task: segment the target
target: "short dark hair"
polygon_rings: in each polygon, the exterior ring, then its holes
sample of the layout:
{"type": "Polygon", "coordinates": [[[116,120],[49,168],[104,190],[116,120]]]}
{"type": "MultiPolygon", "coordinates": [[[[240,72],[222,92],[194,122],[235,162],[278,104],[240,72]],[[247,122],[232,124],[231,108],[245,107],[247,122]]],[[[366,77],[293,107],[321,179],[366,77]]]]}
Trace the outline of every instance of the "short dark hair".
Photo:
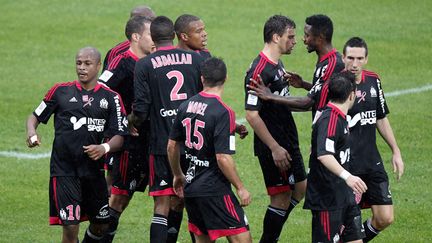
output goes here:
{"type": "Polygon", "coordinates": [[[289,18],[285,16],[279,15],[274,15],[269,18],[266,22],[264,26],[263,35],[265,44],[266,43],[270,43],[274,34],[279,34],[277,35],[282,36],[285,32],[287,28],[292,28],[292,29],[296,28],[296,25],[294,21],[289,18]]]}
{"type": "Polygon", "coordinates": [[[368,50],[367,43],[362,38],[358,37],[352,37],[346,42],[343,48],[343,53],[345,56],[347,47],[352,47],[365,48],[365,56],[369,55],[368,54],[368,50]]]}
{"type": "Polygon", "coordinates": [[[135,33],[140,33],[140,34],[144,31],[146,22],[147,23],[151,23],[151,19],[147,17],[141,16],[135,16],[131,18],[130,18],[127,23],[125,27],[125,34],[128,40],[131,40],[132,34],[135,33]]]}
{"type": "Polygon", "coordinates": [[[215,57],[213,57],[206,59],[201,65],[201,73],[204,79],[204,85],[209,87],[213,87],[222,85],[225,81],[227,76],[227,69],[225,64],[223,60],[219,58],[215,57]]]}
{"type": "Polygon", "coordinates": [[[181,33],[186,33],[188,30],[189,24],[192,22],[202,20],[198,17],[193,15],[187,14],[183,14],[176,19],[174,26],[175,31],[178,37],[181,33]]]}
{"type": "Polygon", "coordinates": [[[165,16],[158,16],[153,20],[151,25],[150,28],[152,40],[156,43],[156,42],[165,41],[171,41],[174,39],[175,35],[173,22],[167,17],[165,16]]]}
{"type": "Polygon", "coordinates": [[[322,34],[324,37],[326,41],[330,43],[332,41],[333,29],[333,25],[332,21],[328,16],[321,14],[316,14],[318,15],[313,15],[306,18],[305,23],[311,26],[312,26],[311,31],[313,35],[314,36],[318,36],[322,34]]]}
{"type": "Polygon", "coordinates": [[[348,71],[344,71],[333,75],[332,76],[329,81],[328,96],[330,101],[333,101],[339,103],[344,103],[348,98],[351,92],[355,90],[356,89],[356,85],[355,76],[354,74],[348,71]]]}

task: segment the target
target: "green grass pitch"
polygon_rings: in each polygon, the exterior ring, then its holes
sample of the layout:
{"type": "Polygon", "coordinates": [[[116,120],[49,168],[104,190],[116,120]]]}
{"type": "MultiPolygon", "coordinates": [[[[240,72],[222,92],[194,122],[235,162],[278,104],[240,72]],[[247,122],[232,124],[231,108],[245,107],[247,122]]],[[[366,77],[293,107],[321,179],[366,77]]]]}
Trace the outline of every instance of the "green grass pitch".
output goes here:
{"type": "MultiPolygon", "coordinates": [[[[431,58],[432,52],[431,2],[426,0],[340,1],[298,1],[286,0],[264,1],[229,0],[211,1],[171,1],[97,0],[93,1],[27,0],[22,1],[0,0],[0,56],[2,62],[0,66],[0,151],[12,151],[26,153],[45,153],[50,151],[53,135],[52,121],[46,126],[40,126],[39,131],[44,145],[33,151],[25,146],[25,120],[39,103],[45,93],[54,83],[75,80],[74,59],[76,51],[83,46],[92,45],[98,48],[104,55],[108,49],[125,38],[123,31],[130,9],[142,3],[150,5],[158,14],[167,16],[174,20],[182,13],[190,13],[200,16],[205,22],[209,36],[208,47],[214,56],[223,57],[228,66],[229,77],[223,99],[236,111],[238,119],[244,117],[243,100],[243,78],[246,70],[263,46],[262,30],[265,20],[273,14],[285,14],[295,20],[297,25],[297,44],[292,55],[283,57],[286,68],[297,72],[307,79],[311,79],[317,55],[307,53],[302,41],[304,20],[307,16],[317,13],[329,14],[334,23],[333,45],[340,50],[348,37],[361,36],[368,42],[370,53],[367,69],[380,73],[385,93],[432,84],[431,58]]],[[[391,112],[389,117],[403,155],[406,167],[405,174],[400,182],[395,182],[390,163],[391,153],[383,141],[379,138],[379,146],[390,177],[395,207],[395,223],[376,238],[375,242],[432,242],[431,223],[428,219],[432,210],[432,192],[430,187],[432,170],[430,155],[432,148],[432,120],[431,91],[388,97],[387,101],[391,112]]],[[[61,227],[48,227],[48,200],[49,158],[30,160],[1,156],[0,161],[0,242],[59,242],[61,238],[61,227]]],[[[252,135],[243,141],[237,140],[237,152],[235,158],[240,175],[253,197],[253,203],[245,209],[254,241],[258,241],[262,228],[262,218],[269,202],[257,159],[253,157],[252,135]]],[[[137,193],[122,217],[116,242],[148,242],[153,201],[147,194],[137,193]]],[[[303,209],[301,204],[293,212],[284,228],[280,242],[311,242],[311,213],[303,209]]],[[[311,125],[309,112],[295,115],[299,132],[302,152],[307,163],[309,149],[311,125]]],[[[178,242],[189,242],[185,218],[178,242]]],[[[305,95],[305,90],[293,90],[293,95],[305,95]]],[[[81,237],[87,224],[81,224],[81,237]]],[[[370,212],[364,211],[363,218],[368,217],[370,212]]]]}

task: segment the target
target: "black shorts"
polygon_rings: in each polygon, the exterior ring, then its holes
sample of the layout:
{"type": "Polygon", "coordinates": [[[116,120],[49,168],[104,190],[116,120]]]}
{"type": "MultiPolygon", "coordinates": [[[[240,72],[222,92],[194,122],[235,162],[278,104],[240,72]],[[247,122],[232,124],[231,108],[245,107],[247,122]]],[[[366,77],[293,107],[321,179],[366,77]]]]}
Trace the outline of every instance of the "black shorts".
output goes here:
{"type": "MultiPolygon", "coordinates": [[[[173,177],[167,155],[155,155],[151,154],[149,157],[149,182],[148,180],[149,188],[149,196],[166,196],[175,195],[173,188],[173,177]]],[[[180,163],[184,174],[189,164],[184,155],[180,155],[180,163]]]]}
{"type": "Polygon", "coordinates": [[[112,171],[112,176],[113,180],[111,190],[111,194],[118,195],[122,195],[133,196],[134,192],[137,191],[144,192],[148,182],[148,153],[144,150],[130,150],[128,151],[124,150],[119,157],[114,163],[112,171]]]}
{"type": "Polygon", "coordinates": [[[50,177],[49,191],[50,217],[49,221],[51,225],[77,225],[82,221],[89,220],[92,222],[100,224],[105,224],[109,223],[108,194],[106,182],[102,172],[100,176],[84,177],[50,177]]]}
{"type": "Polygon", "coordinates": [[[290,191],[294,188],[294,184],[298,182],[304,181],[307,177],[304,166],[303,159],[299,148],[288,151],[292,159],[291,163],[291,167],[289,170],[282,172],[279,169],[275,164],[273,158],[271,154],[267,154],[258,156],[264,179],[267,190],[268,195],[275,195],[284,192],[290,191]]]}
{"type": "Polygon", "coordinates": [[[188,225],[189,231],[197,235],[208,235],[211,240],[213,241],[221,237],[236,235],[245,232],[249,230],[248,222],[243,210],[234,194],[231,191],[225,195],[204,197],[185,197],[185,205],[188,216],[188,225]]]}
{"type": "Polygon", "coordinates": [[[363,195],[362,193],[362,198],[359,205],[363,208],[370,208],[371,205],[393,205],[388,176],[384,170],[380,170],[375,172],[366,174],[358,175],[366,184],[368,189],[363,195]]]}
{"type": "Polygon", "coordinates": [[[339,239],[342,239],[342,242],[346,242],[351,241],[362,239],[365,237],[365,234],[361,218],[361,213],[359,208],[356,204],[352,206],[349,206],[343,209],[334,210],[330,211],[312,211],[312,242],[340,242],[339,239]]]}

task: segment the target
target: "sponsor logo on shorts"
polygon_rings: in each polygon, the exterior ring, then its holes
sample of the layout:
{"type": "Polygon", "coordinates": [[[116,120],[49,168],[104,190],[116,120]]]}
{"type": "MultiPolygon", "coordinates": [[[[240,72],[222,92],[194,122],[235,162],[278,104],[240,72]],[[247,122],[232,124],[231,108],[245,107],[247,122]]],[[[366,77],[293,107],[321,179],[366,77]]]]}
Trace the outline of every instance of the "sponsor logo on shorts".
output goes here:
{"type": "Polygon", "coordinates": [[[60,218],[63,220],[66,220],[67,216],[66,211],[62,208],[59,213],[60,214],[60,218]]]}
{"type": "Polygon", "coordinates": [[[160,183],[160,186],[164,186],[168,185],[166,181],[164,180],[163,179],[160,183]]]}

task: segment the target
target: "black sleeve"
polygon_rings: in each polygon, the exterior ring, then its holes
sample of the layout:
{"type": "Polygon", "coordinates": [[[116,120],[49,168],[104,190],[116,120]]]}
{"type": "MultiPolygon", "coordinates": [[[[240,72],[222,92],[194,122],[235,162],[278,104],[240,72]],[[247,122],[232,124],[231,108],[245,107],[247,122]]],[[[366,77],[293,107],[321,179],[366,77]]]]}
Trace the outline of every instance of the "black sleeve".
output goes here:
{"type": "Polygon", "coordinates": [[[108,67],[108,63],[109,65],[108,60],[109,56],[112,50],[111,48],[106,54],[103,62],[103,69],[101,70],[105,71],[108,67]]]}
{"type": "Polygon", "coordinates": [[[377,119],[381,119],[385,118],[388,113],[389,115],[389,110],[387,106],[386,100],[383,92],[380,79],[376,79],[377,83],[378,94],[377,99],[377,106],[376,108],[377,112],[376,117],[377,115],[377,119]]]}
{"type": "MultiPolygon", "coordinates": [[[[245,84],[245,109],[248,110],[255,110],[259,111],[261,108],[262,104],[262,100],[257,96],[253,94],[248,94],[249,88],[246,86],[250,84],[250,80],[252,77],[256,79],[256,76],[259,74],[254,75],[256,66],[253,68],[249,69],[247,73],[246,74],[244,82],[245,84]]],[[[262,72],[258,75],[260,75],[265,85],[267,85],[266,81],[268,80],[265,74],[265,73],[262,72]]]]}
{"type": "Polygon", "coordinates": [[[230,116],[228,111],[227,111],[219,115],[221,116],[217,119],[213,137],[214,135],[214,145],[215,153],[218,154],[234,154],[235,152],[235,130],[231,131],[230,127],[231,119],[232,119],[230,116]]]}
{"type": "Polygon", "coordinates": [[[148,66],[147,68],[145,64],[144,59],[140,59],[136,64],[135,68],[134,77],[134,90],[135,100],[133,106],[133,111],[136,116],[143,120],[146,120],[149,114],[150,108],[151,103],[152,103],[150,91],[148,71],[147,72],[148,66]]]}
{"type": "Polygon", "coordinates": [[[121,96],[116,93],[112,93],[112,97],[109,106],[109,112],[108,123],[105,129],[107,133],[113,136],[116,135],[126,135],[128,134],[127,123],[126,113],[121,96]]]}
{"type": "Polygon", "coordinates": [[[49,90],[40,104],[35,110],[33,113],[39,122],[46,124],[51,116],[56,110],[58,106],[58,85],[55,85],[49,90]]]}
{"type": "Polygon", "coordinates": [[[182,122],[183,117],[182,113],[179,107],[179,111],[178,114],[173,122],[173,123],[169,136],[169,138],[176,141],[180,141],[184,142],[185,140],[185,134],[182,122]]]}
{"type": "MultiPolygon", "coordinates": [[[[336,133],[331,133],[331,131],[329,136],[329,128],[330,117],[326,116],[328,117],[322,117],[324,118],[318,120],[316,124],[317,128],[317,139],[316,143],[317,147],[317,157],[330,154],[330,155],[334,155],[336,150],[336,145],[337,137],[334,135],[337,135],[337,130],[336,131],[336,133]]],[[[337,129],[337,122],[333,129],[336,129],[337,129]]]]}
{"type": "Polygon", "coordinates": [[[122,59],[118,65],[115,68],[106,70],[100,75],[99,80],[105,83],[108,87],[112,89],[117,90],[117,88],[120,84],[126,77],[127,75],[127,71],[124,67],[124,60],[122,59]]]}

